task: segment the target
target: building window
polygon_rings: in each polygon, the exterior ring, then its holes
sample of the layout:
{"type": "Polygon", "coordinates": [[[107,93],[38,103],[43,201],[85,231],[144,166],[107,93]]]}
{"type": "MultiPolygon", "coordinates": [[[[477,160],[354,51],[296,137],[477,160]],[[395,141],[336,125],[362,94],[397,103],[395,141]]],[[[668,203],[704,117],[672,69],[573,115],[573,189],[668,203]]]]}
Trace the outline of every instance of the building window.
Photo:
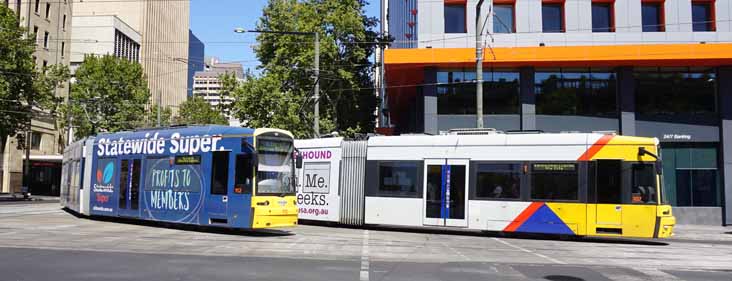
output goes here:
{"type": "Polygon", "coordinates": [[[65,42],[61,42],[61,56],[64,57],[65,53],[65,42]]]}
{"type": "Polygon", "coordinates": [[[542,5],[542,22],[543,32],[548,33],[560,33],[565,32],[564,5],[564,0],[543,0],[542,5]]]}
{"type": "Polygon", "coordinates": [[[39,28],[36,26],[34,26],[33,31],[34,36],[36,39],[36,43],[35,41],[36,45],[38,41],[38,32],[39,28]]]}
{"type": "Polygon", "coordinates": [[[665,19],[664,4],[664,0],[642,0],[642,32],[661,32],[665,31],[665,19]]]}
{"type": "Polygon", "coordinates": [[[606,0],[598,1],[596,0],[592,2],[592,32],[615,32],[614,23],[614,7],[613,0],[608,1],[606,0]]]}
{"type": "Polygon", "coordinates": [[[516,33],[515,20],[515,3],[513,0],[507,1],[500,1],[496,0],[498,1],[494,1],[493,33],[516,33]]]}
{"type": "Polygon", "coordinates": [[[692,3],[692,11],[693,31],[698,32],[712,31],[716,31],[715,15],[714,0],[693,0],[692,3]]]}
{"type": "Polygon", "coordinates": [[[66,25],[67,15],[64,14],[63,16],[62,25],[62,30],[65,30],[66,29],[66,25]]]}
{"type": "MultiPolygon", "coordinates": [[[[453,115],[476,114],[476,95],[475,72],[468,70],[465,71],[442,71],[437,73],[437,81],[439,85],[437,89],[438,114],[453,115]]],[[[483,74],[483,102],[484,114],[518,114],[519,108],[519,73],[514,71],[488,70],[483,74]]]]}
{"type": "Polygon", "coordinates": [[[678,69],[670,68],[651,68],[645,69],[639,68],[634,72],[636,87],[636,108],[637,118],[643,120],[703,123],[717,121],[716,86],[716,76],[714,70],[710,68],[706,69],[702,68],[698,69],[682,68],[678,69]]]}
{"type": "Polygon", "coordinates": [[[466,33],[466,1],[454,0],[449,1],[445,1],[444,8],[444,25],[445,33],[466,33]]]}
{"type": "Polygon", "coordinates": [[[38,132],[32,132],[31,135],[31,150],[40,150],[42,141],[42,133],[38,132]]]}
{"type": "Polygon", "coordinates": [[[45,49],[48,49],[49,47],[49,41],[50,33],[48,32],[44,32],[44,41],[43,45],[45,49]]]}
{"type": "Polygon", "coordinates": [[[41,13],[40,12],[40,0],[35,0],[34,12],[37,14],[41,13]]]}
{"type": "Polygon", "coordinates": [[[45,72],[46,70],[48,65],[48,61],[44,60],[42,64],[42,69],[45,74],[45,72]]]}
{"type": "Polygon", "coordinates": [[[507,163],[503,164],[478,164],[476,169],[475,198],[480,199],[519,199],[521,196],[521,185],[522,165],[518,163],[507,163]]]}
{"type": "Polygon", "coordinates": [[[46,3],[45,18],[48,19],[50,18],[51,7],[51,3],[46,3]]]}
{"type": "Polygon", "coordinates": [[[542,70],[535,71],[536,114],[551,115],[573,115],[603,117],[617,117],[616,95],[617,79],[615,73],[609,70],[597,69],[559,69],[554,71],[542,70]]]}
{"type": "Polygon", "coordinates": [[[717,207],[722,205],[722,188],[718,164],[718,144],[714,143],[662,143],[661,156],[663,160],[664,187],[663,192],[673,206],[713,206],[717,207]]]}

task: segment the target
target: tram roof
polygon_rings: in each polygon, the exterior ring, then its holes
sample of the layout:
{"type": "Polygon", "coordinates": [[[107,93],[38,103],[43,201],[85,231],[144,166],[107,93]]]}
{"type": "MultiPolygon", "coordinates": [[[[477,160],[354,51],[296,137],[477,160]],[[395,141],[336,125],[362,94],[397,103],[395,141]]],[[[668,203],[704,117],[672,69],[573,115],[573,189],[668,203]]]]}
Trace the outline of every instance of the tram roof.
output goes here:
{"type": "Polygon", "coordinates": [[[390,136],[377,136],[369,138],[368,144],[370,147],[379,146],[423,146],[427,145],[434,146],[452,146],[461,145],[470,146],[493,145],[497,146],[524,145],[591,145],[600,139],[605,136],[612,136],[612,145],[657,145],[659,141],[655,138],[616,135],[614,134],[590,133],[511,133],[509,134],[497,132],[497,133],[470,135],[451,134],[441,135],[412,135],[390,136]]]}
{"type": "Polygon", "coordinates": [[[128,139],[146,138],[144,137],[149,134],[151,136],[157,133],[159,138],[168,138],[174,133],[179,133],[184,136],[203,135],[219,135],[223,136],[232,135],[249,135],[253,134],[255,130],[250,128],[235,127],[220,125],[193,125],[189,126],[179,126],[169,127],[149,128],[139,129],[132,131],[128,131],[112,133],[101,133],[95,136],[95,138],[100,138],[117,139],[121,138],[128,139]]]}

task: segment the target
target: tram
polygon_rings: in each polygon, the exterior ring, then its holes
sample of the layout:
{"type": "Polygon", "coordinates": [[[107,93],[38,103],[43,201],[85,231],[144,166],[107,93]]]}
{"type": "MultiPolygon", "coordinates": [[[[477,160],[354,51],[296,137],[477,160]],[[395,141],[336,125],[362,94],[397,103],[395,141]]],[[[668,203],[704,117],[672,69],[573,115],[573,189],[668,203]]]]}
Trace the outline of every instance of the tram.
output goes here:
{"type": "Polygon", "coordinates": [[[62,206],[83,215],[125,218],[187,224],[236,228],[271,228],[293,226],[297,224],[297,209],[295,199],[295,187],[293,175],[297,161],[293,157],[293,136],[290,132],[274,129],[254,129],[220,126],[184,126],[178,127],[147,129],[126,132],[102,134],[75,142],[64,150],[60,201],[62,206]]]}
{"type": "Polygon", "coordinates": [[[662,189],[661,161],[658,157],[658,139],[622,136],[611,133],[542,133],[456,130],[440,135],[375,136],[364,140],[346,140],[339,138],[294,141],[304,163],[298,174],[297,200],[300,219],[333,222],[350,225],[387,225],[413,227],[452,227],[487,231],[555,234],[573,236],[600,236],[662,238],[672,236],[675,221],[662,189]]]}

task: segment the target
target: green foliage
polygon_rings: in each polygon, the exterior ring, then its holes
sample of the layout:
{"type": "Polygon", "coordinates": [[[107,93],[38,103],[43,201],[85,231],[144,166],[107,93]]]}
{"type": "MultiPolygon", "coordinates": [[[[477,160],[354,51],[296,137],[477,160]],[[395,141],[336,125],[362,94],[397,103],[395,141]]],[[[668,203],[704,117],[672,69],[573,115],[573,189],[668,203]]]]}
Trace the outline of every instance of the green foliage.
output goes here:
{"type": "MultiPolygon", "coordinates": [[[[257,30],[277,31],[317,32],[320,37],[320,75],[321,93],[320,106],[321,134],[336,130],[344,133],[373,131],[375,118],[374,111],[377,101],[373,91],[371,56],[376,45],[368,42],[376,42],[377,34],[373,31],[377,19],[366,17],[363,11],[366,1],[359,0],[270,0],[257,25],[257,30]]],[[[254,51],[262,64],[260,77],[250,76],[238,92],[235,108],[238,116],[244,124],[251,127],[265,126],[291,129],[298,136],[312,136],[314,84],[314,36],[262,33],[257,36],[258,44],[254,51]]]]}
{"type": "MultiPolygon", "coordinates": [[[[219,100],[224,101],[224,97],[233,97],[238,88],[240,84],[235,75],[226,73],[228,74],[223,74],[218,77],[221,87],[219,91],[219,100]]],[[[216,108],[221,114],[232,109],[232,105],[224,103],[224,102],[220,102],[216,108]]]]}
{"type": "Polygon", "coordinates": [[[210,104],[200,97],[190,97],[180,105],[179,112],[178,123],[183,124],[217,124],[224,125],[228,124],[226,119],[219,111],[212,109],[210,104]]]}
{"type": "Polygon", "coordinates": [[[26,30],[19,26],[15,13],[4,5],[0,5],[0,151],[4,149],[5,140],[9,137],[17,136],[21,145],[24,140],[22,135],[34,114],[49,118],[53,114],[59,101],[55,95],[55,89],[61,86],[63,82],[68,80],[69,75],[66,67],[56,65],[47,67],[41,70],[37,70],[33,57],[33,53],[35,49],[35,36],[26,34],[26,30]]]}
{"type": "Polygon", "coordinates": [[[72,86],[69,102],[60,108],[64,117],[63,121],[66,126],[70,124],[75,127],[75,138],[82,138],[102,131],[114,132],[132,129],[146,125],[146,106],[149,101],[150,96],[145,75],[140,64],[108,55],[102,56],[90,56],[85,57],[84,61],[76,71],[76,82],[72,86]]]}
{"type": "Polygon", "coordinates": [[[152,109],[148,117],[148,123],[147,127],[158,127],[157,122],[157,117],[158,111],[160,111],[161,117],[161,121],[159,127],[168,127],[173,124],[172,111],[170,107],[161,107],[158,105],[152,107],[152,109]]]}
{"type": "Polygon", "coordinates": [[[309,136],[312,130],[311,123],[302,121],[303,117],[308,118],[312,116],[303,116],[302,111],[303,97],[280,91],[280,80],[276,74],[269,74],[256,79],[250,75],[245,83],[234,92],[235,100],[233,105],[236,110],[235,115],[242,121],[244,126],[255,128],[278,128],[288,130],[292,132],[299,138],[305,137],[309,136]]]}

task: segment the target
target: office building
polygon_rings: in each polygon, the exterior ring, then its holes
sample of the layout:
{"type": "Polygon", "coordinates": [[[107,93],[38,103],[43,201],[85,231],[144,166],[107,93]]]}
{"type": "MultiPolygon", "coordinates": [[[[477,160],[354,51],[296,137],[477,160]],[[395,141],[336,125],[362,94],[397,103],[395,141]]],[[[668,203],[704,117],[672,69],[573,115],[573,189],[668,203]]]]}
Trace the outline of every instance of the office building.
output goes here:
{"type": "Polygon", "coordinates": [[[436,133],[454,128],[475,128],[477,123],[476,82],[483,80],[483,121],[485,126],[502,130],[540,130],[545,132],[592,131],[614,131],[621,134],[654,137],[660,140],[666,195],[680,221],[686,223],[732,224],[732,20],[732,2],[716,0],[485,0],[481,8],[480,43],[484,44],[482,60],[483,76],[476,80],[476,0],[381,0],[389,13],[381,19],[394,41],[384,54],[387,87],[384,110],[392,126],[379,130],[400,133],[436,133]]]}
{"type": "Polygon", "coordinates": [[[134,30],[140,34],[140,61],[147,76],[151,97],[151,103],[156,105],[159,99],[162,106],[170,106],[175,112],[179,104],[186,100],[188,93],[188,81],[189,19],[190,5],[189,1],[164,1],[146,0],[134,1],[96,0],[94,1],[74,2],[74,17],[81,16],[115,16],[134,30]]]}
{"type": "Polygon", "coordinates": [[[234,98],[228,95],[221,93],[222,84],[220,78],[221,75],[233,75],[239,81],[244,80],[243,68],[240,63],[221,63],[215,58],[210,58],[207,63],[205,71],[199,71],[195,73],[194,78],[193,96],[202,98],[211,105],[214,110],[221,110],[223,114],[232,126],[239,126],[239,121],[231,114],[229,106],[234,102],[234,98]]]}
{"type": "MultiPolygon", "coordinates": [[[[36,37],[37,46],[33,55],[38,69],[57,64],[68,66],[71,52],[70,45],[72,1],[36,0],[6,0],[1,5],[5,5],[17,13],[21,26],[36,37]]],[[[29,192],[36,194],[48,194],[57,195],[59,191],[59,184],[64,135],[55,117],[44,111],[37,111],[31,123],[30,146],[30,171],[29,182],[25,185],[30,187],[29,192]]],[[[0,193],[20,193],[23,185],[23,174],[25,155],[25,151],[18,148],[17,138],[9,138],[5,146],[5,150],[0,157],[0,193]]],[[[64,83],[61,87],[56,90],[56,96],[62,99],[68,98],[68,84],[64,83]]]]}

